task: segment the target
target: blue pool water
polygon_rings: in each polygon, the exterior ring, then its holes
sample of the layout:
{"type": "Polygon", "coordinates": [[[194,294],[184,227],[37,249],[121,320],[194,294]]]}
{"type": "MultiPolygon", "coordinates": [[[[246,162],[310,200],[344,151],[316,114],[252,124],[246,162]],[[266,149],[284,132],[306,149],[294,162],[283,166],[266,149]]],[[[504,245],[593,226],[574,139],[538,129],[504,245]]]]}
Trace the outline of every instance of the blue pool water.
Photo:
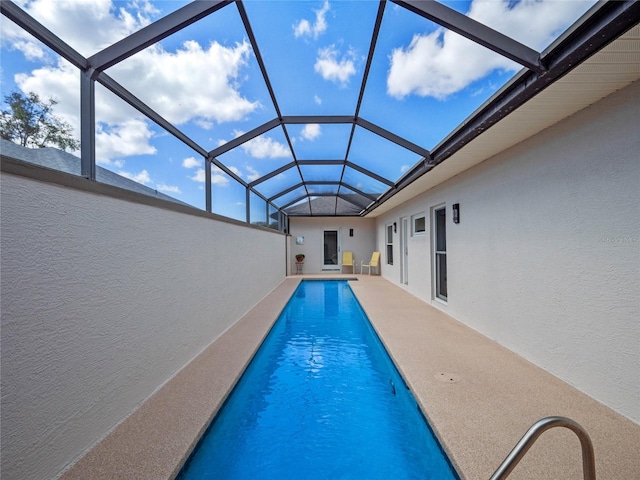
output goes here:
{"type": "Polygon", "coordinates": [[[207,479],[457,479],[455,474],[419,410],[415,400],[392,363],[346,281],[303,281],[300,285],[219,413],[203,437],[178,477],[183,480],[207,479]]]}

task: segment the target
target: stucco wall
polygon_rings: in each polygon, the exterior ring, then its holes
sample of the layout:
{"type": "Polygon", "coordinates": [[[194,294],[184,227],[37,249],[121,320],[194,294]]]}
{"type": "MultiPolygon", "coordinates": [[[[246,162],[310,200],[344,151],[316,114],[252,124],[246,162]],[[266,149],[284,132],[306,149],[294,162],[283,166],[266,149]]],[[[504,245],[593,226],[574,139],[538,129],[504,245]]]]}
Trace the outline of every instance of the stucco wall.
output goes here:
{"type": "MultiPolygon", "coordinates": [[[[342,251],[353,251],[358,273],[362,260],[369,261],[375,246],[375,220],[356,217],[337,217],[333,218],[321,217],[316,218],[310,217],[290,217],[291,246],[290,253],[291,266],[295,275],[295,254],[300,253],[305,254],[303,273],[322,273],[323,263],[323,229],[338,229],[340,233],[342,251]],[[304,236],[304,245],[297,245],[295,239],[299,236],[304,236]],[[354,230],[353,238],[349,236],[350,228],[354,230]]],[[[351,269],[345,269],[343,273],[351,273],[351,269]]]]}
{"type": "Polygon", "coordinates": [[[1,182],[2,316],[2,479],[44,479],[53,478],[67,465],[114,426],[282,281],[285,274],[285,235],[68,188],[4,173],[1,182]]]}
{"type": "MultiPolygon", "coordinates": [[[[447,205],[448,303],[432,299],[431,231],[409,243],[409,282],[407,290],[547,370],[636,422],[640,422],[640,235],[640,85],[636,84],[612,95],[543,132],[406,203],[377,219],[378,248],[384,251],[384,225],[423,210],[429,215],[434,205],[447,205]],[[452,224],[451,204],[460,203],[461,223],[452,224]]],[[[396,284],[400,282],[399,261],[392,266],[383,265],[383,275],[396,284]]],[[[397,234],[394,239],[395,256],[399,255],[397,234]]]]}

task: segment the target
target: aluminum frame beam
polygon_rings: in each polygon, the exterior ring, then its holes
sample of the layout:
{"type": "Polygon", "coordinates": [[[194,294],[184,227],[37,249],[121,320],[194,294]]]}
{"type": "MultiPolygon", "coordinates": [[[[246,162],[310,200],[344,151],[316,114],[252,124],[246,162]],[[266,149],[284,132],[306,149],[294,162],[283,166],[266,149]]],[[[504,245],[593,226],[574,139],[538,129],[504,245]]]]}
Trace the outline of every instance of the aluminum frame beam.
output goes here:
{"type": "Polygon", "coordinates": [[[370,200],[370,202],[373,201],[377,200],[378,196],[364,192],[357,188],[352,186],[353,185],[348,184],[343,181],[339,182],[343,188],[344,187],[370,200]]]}
{"type": "Polygon", "coordinates": [[[304,160],[297,160],[298,165],[302,166],[307,165],[343,165],[345,164],[345,160],[340,160],[336,159],[330,160],[317,160],[319,159],[313,160],[308,159],[304,160]]]}
{"type": "Polygon", "coordinates": [[[359,126],[398,145],[417,154],[418,154],[425,158],[430,159],[432,154],[426,149],[405,139],[366,120],[362,118],[357,118],[355,123],[359,126]]]}
{"type": "Polygon", "coordinates": [[[241,145],[246,142],[267,132],[281,125],[280,119],[276,118],[232,140],[209,152],[209,156],[217,157],[241,145]]]}
{"type": "Polygon", "coordinates": [[[374,179],[391,187],[396,185],[391,181],[360,166],[349,161],[345,161],[345,166],[349,167],[362,173],[374,179]]]}
{"type": "MultiPolygon", "coordinates": [[[[285,211],[285,209],[305,199],[309,200],[309,196],[308,195],[304,195],[304,196],[297,198],[297,199],[290,202],[282,207],[281,208],[282,211],[285,211]]],[[[285,214],[289,215],[289,214],[285,212],[285,214]]],[[[307,202],[310,204],[310,201],[307,202]]],[[[310,212],[311,210],[309,206],[310,212]]]]}
{"type": "Polygon", "coordinates": [[[347,188],[356,193],[371,200],[371,201],[375,201],[379,197],[372,194],[366,193],[351,185],[342,181],[310,181],[308,182],[300,182],[288,188],[269,198],[268,201],[272,203],[278,198],[287,194],[288,193],[306,185],[336,185],[347,188]]]}
{"type": "Polygon", "coordinates": [[[283,124],[353,124],[356,120],[355,116],[345,115],[310,115],[306,116],[283,116],[281,120],[283,124]]]}
{"type": "Polygon", "coordinates": [[[640,2],[632,0],[607,2],[593,7],[598,9],[596,13],[586,17],[582,24],[576,26],[573,31],[562,37],[548,49],[542,60],[548,67],[548,72],[541,77],[534,72],[524,70],[489,101],[473,114],[467,121],[432,150],[433,161],[429,165],[421,164],[416,166],[404,176],[394,189],[389,190],[363,212],[363,216],[370,212],[427,172],[436,165],[446,160],[476,137],[565,75],[595,53],[640,22],[640,2]]]}
{"type": "MultiPolygon", "coordinates": [[[[289,193],[301,187],[304,187],[304,182],[300,182],[300,183],[294,185],[288,188],[269,198],[269,201],[272,202],[276,199],[289,193]]],[[[307,195],[304,196],[300,198],[303,198],[307,196],[307,195]]]]}
{"type": "MultiPolygon", "coordinates": [[[[316,193],[311,196],[316,197],[337,197],[341,198],[345,201],[354,205],[362,210],[365,208],[361,206],[346,198],[340,193],[336,194],[330,193],[316,193]]],[[[287,216],[291,215],[283,211],[296,203],[297,203],[306,198],[310,198],[311,197],[307,195],[298,198],[292,201],[280,208],[287,216]]],[[[348,216],[352,216],[350,213],[348,216]]],[[[313,211],[310,209],[311,213],[313,211]]]]}
{"type": "Polygon", "coordinates": [[[250,188],[246,182],[233,172],[215,157],[207,156],[208,161],[209,161],[218,168],[237,182],[241,184],[244,188],[250,188]]]}
{"type": "Polygon", "coordinates": [[[257,185],[286,171],[297,166],[297,162],[293,161],[275,170],[274,170],[267,174],[247,184],[252,188],[257,185]]]}
{"type": "Polygon", "coordinates": [[[45,27],[30,16],[14,3],[8,0],[2,0],[0,3],[0,12],[23,29],[78,68],[85,71],[89,65],[88,60],[78,52],[45,27]]]}
{"type": "Polygon", "coordinates": [[[96,165],[95,132],[95,82],[93,77],[94,71],[80,71],[80,134],[81,138],[80,145],[81,156],[80,163],[82,176],[92,181],[96,181],[96,174],[97,170],[96,165]]]}
{"type": "Polygon", "coordinates": [[[278,118],[281,118],[281,112],[271,83],[257,42],[247,14],[243,4],[241,1],[237,1],[236,4],[246,32],[250,42],[268,91],[275,109],[278,118]]]}
{"type": "Polygon", "coordinates": [[[367,83],[369,74],[375,51],[384,13],[386,2],[386,0],[380,0],[373,31],[372,38],[366,62],[364,70],[362,82],[356,106],[355,115],[356,119],[359,115],[359,114],[367,83]]]}
{"type": "MultiPolygon", "coordinates": [[[[349,203],[356,206],[356,207],[360,208],[361,211],[365,209],[366,208],[366,204],[365,206],[362,206],[356,203],[346,196],[347,195],[342,194],[339,192],[336,196],[349,203]]],[[[337,205],[336,208],[337,210],[337,205]]]]}
{"type": "Polygon", "coordinates": [[[212,213],[212,191],[211,168],[212,162],[205,158],[205,207],[207,212],[212,213]]]}
{"type": "Polygon", "coordinates": [[[156,123],[202,156],[207,158],[208,152],[180,130],[150,107],[143,102],[104,72],[100,72],[97,76],[97,81],[102,85],[121,99],[137,110],[151,120],[156,123]]]}
{"type": "Polygon", "coordinates": [[[547,71],[540,57],[540,53],[515,40],[440,3],[433,0],[391,0],[395,3],[417,14],[465,37],[501,55],[506,57],[539,74],[543,74],[547,71]]]}
{"type": "Polygon", "coordinates": [[[231,3],[231,0],[221,0],[217,1],[194,1],[175,11],[165,16],[95,54],[88,59],[91,66],[97,70],[102,71],[137,53],[155,43],[190,25],[231,3]]]}

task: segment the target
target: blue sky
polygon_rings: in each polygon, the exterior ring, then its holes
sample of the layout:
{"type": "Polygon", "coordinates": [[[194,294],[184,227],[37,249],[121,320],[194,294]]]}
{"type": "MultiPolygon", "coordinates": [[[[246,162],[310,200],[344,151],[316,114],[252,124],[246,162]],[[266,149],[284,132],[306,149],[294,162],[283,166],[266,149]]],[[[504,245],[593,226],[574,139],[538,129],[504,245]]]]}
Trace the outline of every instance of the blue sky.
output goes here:
{"type": "MultiPolygon", "coordinates": [[[[107,70],[108,74],[206,149],[211,150],[277,117],[235,4],[228,6],[107,70]]],[[[359,116],[424,148],[431,149],[518,71],[520,66],[389,2],[386,6],[376,50],[359,116]]],[[[283,115],[354,115],[378,5],[377,1],[289,1],[249,0],[244,3],[280,108],[283,115]]],[[[97,164],[200,208],[204,208],[204,159],[99,85],[96,90],[97,164]]],[[[19,1],[14,2],[86,57],[188,3],[179,1],[45,0],[19,1]]],[[[33,92],[58,100],[55,113],[75,127],[79,139],[79,71],[2,16],[1,70],[0,75],[2,98],[13,91],[33,92]]],[[[441,2],[537,50],[543,51],[555,38],[593,5],[593,1],[563,0],[478,0],[441,2]]],[[[278,127],[218,158],[229,168],[248,183],[293,160],[282,128],[278,127]]],[[[349,159],[394,182],[421,157],[396,146],[363,129],[357,127],[349,159]]],[[[299,159],[344,159],[351,125],[289,125],[287,131],[299,159]]],[[[245,219],[245,189],[216,168],[212,174],[214,211],[228,216],[245,219]]],[[[302,180],[295,168],[257,186],[266,198],[302,180]]],[[[366,192],[380,192],[382,184],[348,168],[343,180],[366,192]]],[[[339,180],[340,167],[306,166],[302,172],[306,179],[339,180]]],[[[256,201],[254,216],[264,215],[264,206],[256,201]]],[[[293,193],[279,200],[284,202],[296,197],[293,193]]]]}

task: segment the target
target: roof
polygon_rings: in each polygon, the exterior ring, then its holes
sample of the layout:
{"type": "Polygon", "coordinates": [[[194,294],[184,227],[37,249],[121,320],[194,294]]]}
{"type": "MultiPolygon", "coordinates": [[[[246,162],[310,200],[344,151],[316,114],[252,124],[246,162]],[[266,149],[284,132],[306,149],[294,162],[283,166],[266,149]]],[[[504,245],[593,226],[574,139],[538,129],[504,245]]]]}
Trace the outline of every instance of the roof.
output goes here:
{"type": "Polygon", "coordinates": [[[306,198],[294,205],[287,208],[286,211],[289,216],[350,216],[359,215],[365,206],[358,204],[358,197],[347,198],[347,199],[333,195],[314,197],[306,198]]]}
{"type": "MultiPolygon", "coordinates": [[[[81,170],[80,162],[80,158],[72,154],[52,147],[38,148],[31,148],[23,147],[5,139],[0,138],[0,153],[5,156],[64,172],[78,176],[81,170]]],[[[96,180],[103,183],[176,203],[185,204],[178,200],[104,168],[98,166],[96,170],[96,180]]]]}
{"type": "MultiPolygon", "coordinates": [[[[569,115],[638,77],[638,22],[640,18],[640,1],[608,1],[573,11],[572,23],[557,23],[561,10],[555,9],[540,22],[524,20],[526,28],[506,30],[493,6],[499,5],[505,17],[528,2],[357,1],[275,2],[266,0],[194,2],[164,11],[162,17],[110,44],[90,47],[86,36],[75,43],[72,31],[53,32],[10,1],[0,3],[2,13],[84,73],[85,93],[95,82],[200,157],[207,211],[217,208],[219,201],[244,205],[247,219],[277,209],[290,216],[378,215],[418,191],[423,191],[569,115]],[[187,50],[205,64],[176,63],[174,68],[184,68],[186,77],[207,68],[213,73],[200,79],[200,88],[181,93],[178,80],[172,87],[176,100],[169,99],[154,71],[140,73],[141,57],[166,53],[173,62],[187,50]],[[222,81],[217,64],[208,64],[207,57],[194,55],[205,50],[200,35],[209,41],[209,52],[216,48],[241,56],[246,64],[245,77],[235,76],[226,85],[245,83],[249,92],[227,112],[226,103],[241,91],[232,89],[214,102],[207,96],[210,85],[222,81]],[[463,88],[447,85],[456,79],[455,73],[467,69],[481,70],[486,58],[491,65],[487,72],[470,72],[477,80],[463,88]],[[212,126],[233,125],[233,135],[222,138],[210,134],[212,126]],[[332,88],[316,95],[313,75],[322,77],[332,88]],[[458,56],[446,57],[439,46],[461,43],[458,56]],[[329,31],[338,32],[333,44],[316,42],[329,31]],[[543,42],[527,38],[527,34],[549,31],[543,42]],[[233,199],[224,186],[230,182],[237,186],[233,199]],[[401,82],[393,76],[406,63],[401,82]],[[439,77],[439,90],[426,80],[439,77]],[[150,77],[151,83],[141,83],[132,78],[150,77]],[[580,74],[581,65],[597,66],[580,74]],[[598,81],[606,75],[606,88],[598,81]],[[454,63],[446,69],[437,63],[454,63]],[[624,42],[623,53],[615,46],[624,42]],[[235,41],[236,48],[223,49],[235,41]],[[441,76],[442,67],[451,77],[441,76]],[[233,22],[234,32],[225,28],[233,22]]],[[[94,164],[101,161],[93,136],[85,133],[83,140],[83,174],[91,177],[94,164]]],[[[91,110],[80,115],[84,131],[106,125],[91,120],[91,110]]],[[[578,2],[560,2],[554,6],[572,7],[578,2]]]]}

